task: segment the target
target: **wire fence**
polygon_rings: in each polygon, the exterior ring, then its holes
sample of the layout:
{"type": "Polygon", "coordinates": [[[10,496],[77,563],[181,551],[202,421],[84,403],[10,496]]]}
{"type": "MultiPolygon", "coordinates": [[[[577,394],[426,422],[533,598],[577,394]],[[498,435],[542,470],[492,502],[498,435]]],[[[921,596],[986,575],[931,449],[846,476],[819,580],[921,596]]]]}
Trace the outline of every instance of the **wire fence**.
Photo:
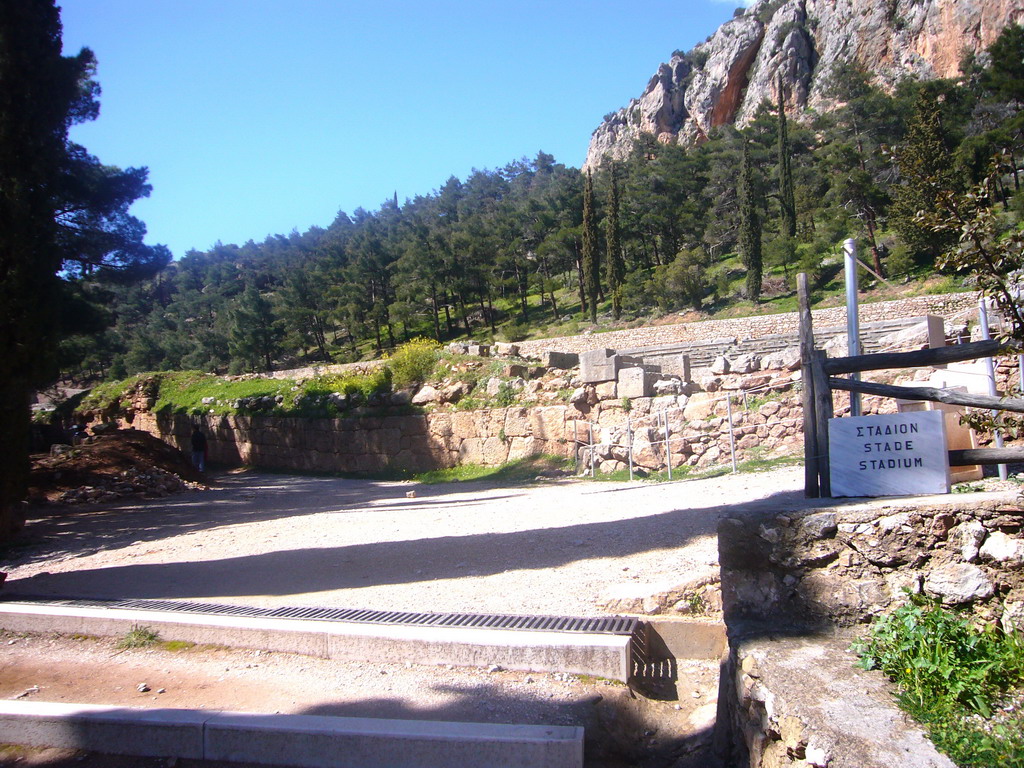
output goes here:
{"type": "MultiPolygon", "coordinates": [[[[652,428],[664,437],[657,440],[644,439],[641,443],[654,449],[660,447],[664,454],[663,467],[667,473],[669,481],[673,479],[674,464],[678,467],[684,466],[690,454],[681,449],[690,443],[683,434],[672,434],[669,412],[673,410],[683,411],[682,405],[675,408],[663,408],[653,413],[657,424],[635,424],[631,414],[626,413],[625,435],[626,443],[595,441],[595,432],[604,429],[590,420],[574,422],[574,445],[577,475],[588,469],[592,477],[596,476],[598,463],[596,459],[599,448],[603,453],[624,455],[630,479],[634,479],[637,467],[634,457],[634,449],[637,443],[636,432],[643,430],[649,434],[652,428]],[[673,456],[678,456],[680,460],[674,463],[673,456]],[[673,444],[677,449],[673,454],[673,444]]],[[[724,401],[726,408],[726,420],[729,449],[729,464],[733,473],[738,472],[738,453],[736,435],[738,413],[733,407],[734,399],[738,408],[741,401],[743,412],[750,412],[751,396],[776,390],[788,390],[794,387],[794,381],[770,383],[726,393],[705,402],[710,408],[724,401]]]]}

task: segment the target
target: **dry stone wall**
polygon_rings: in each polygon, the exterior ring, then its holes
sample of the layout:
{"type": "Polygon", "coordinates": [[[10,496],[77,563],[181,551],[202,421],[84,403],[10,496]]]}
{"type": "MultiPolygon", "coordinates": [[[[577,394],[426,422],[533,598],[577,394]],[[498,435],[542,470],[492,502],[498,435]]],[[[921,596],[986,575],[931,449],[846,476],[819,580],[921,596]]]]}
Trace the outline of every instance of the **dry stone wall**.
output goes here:
{"type": "MultiPolygon", "coordinates": [[[[634,467],[653,472],[666,468],[666,426],[671,466],[707,467],[730,461],[730,408],[723,393],[671,394],[625,400],[617,395],[615,381],[608,385],[579,388],[572,403],[534,407],[521,406],[471,411],[440,411],[426,414],[330,419],[307,419],[234,415],[200,417],[137,412],[119,423],[148,432],[188,453],[192,423],[199,423],[208,438],[208,455],[211,462],[231,466],[248,465],[282,470],[368,473],[389,470],[423,471],[469,463],[494,466],[540,453],[579,459],[582,467],[608,472],[627,467],[631,451],[634,467]]],[[[732,392],[732,441],[738,458],[799,452],[802,426],[799,398],[790,391],[763,401],[750,396],[746,408],[741,395],[732,392]]]]}
{"type": "Polygon", "coordinates": [[[847,626],[860,623],[906,599],[903,590],[926,593],[948,605],[972,607],[983,618],[1024,630],[1024,510],[1010,493],[946,497],[941,501],[924,498],[850,505],[808,513],[781,514],[768,518],[729,518],[718,527],[724,610],[728,621],[767,620],[805,626],[847,626]]]}
{"type": "Polygon", "coordinates": [[[927,594],[945,604],[971,610],[982,620],[1001,624],[1005,630],[1024,630],[1024,516],[1019,498],[1006,492],[956,497],[891,500],[808,510],[737,516],[722,521],[718,530],[723,610],[729,628],[730,652],[724,665],[720,697],[723,726],[731,731],[728,741],[738,752],[729,764],[753,767],[887,768],[892,765],[953,768],[953,763],[937,753],[921,732],[894,707],[892,692],[880,673],[855,669],[848,648],[857,626],[907,600],[904,590],[927,594]]]}

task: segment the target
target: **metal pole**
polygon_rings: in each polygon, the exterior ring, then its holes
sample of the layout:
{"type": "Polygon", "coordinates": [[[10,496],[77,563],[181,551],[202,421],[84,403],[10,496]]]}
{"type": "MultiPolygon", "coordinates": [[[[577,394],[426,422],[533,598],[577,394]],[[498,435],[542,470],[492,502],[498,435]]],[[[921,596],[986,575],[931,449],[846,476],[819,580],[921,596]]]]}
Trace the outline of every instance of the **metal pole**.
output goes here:
{"type": "MultiPolygon", "coordinates": [[[[983,296],[979,302],[979,318],[983,340],[991,339],[989,327],[987,308],[987,301],[983,296]]],[[[990,395],[997,396],[994,361],[992,357],[986,357],[985,361],[990,395]]],[[[1008,469],[1006,464],[998,464],[998,471],[1001,480],[1008,480],[1008,469]]],[[[993,430],[996,448],[1003,448],[1003,436],[999,430],[993,430]]],[[[999,413],[993,409],[992,414],[995,419],[999,413]]]]}
{"type": "Polygon", "coordinates": [[[628,455],[629,477],[631,483],[634,479],[633,464],[633,434],[631,424],[631,417],[627,412],[627,428],[628,450],[628,455]]]}
{"type": "Polygon", "coordinates": [[[663,410],[661,414],[663,418],[664,422],[665,448],[666,462],[668,478],[671,482],[672,478],[671,453],[670,447],[669,428],[667,416],[667,412],[663,410]]]}
{"type": "Polygon", "coordinates": [[[592,479],[596,477],[595,455],[595,451],[593,431],[593,423],[588,421],[589,432],[590,454],[590,466],[592,479]]]}
{"type": "MultiPolygon", "coordinates": [[[[844,258],[846,293],[847,319],[848,356],[856,356],[861,354],[861,346],[859,332],[858,287],[856,243],[851,237],[844,242],[844,258]]],[[[860,393],[850,393],[850,416],[856,417],[862,415],[860,393]]],[[[855,373],[850,376],[855,380],[860,380],[860,373],[855,373]]]]}
{"type": "Polygon", "coordinates": [[[732,469],[733,474],[738,472],[737,463],[735,445],[733,422],[731,403],[731,395],[727,395],[727,414],[729,429],[729,438],[732,469]]]}
{"type": "Polygon", "coordinates": [[[814,348],[813,325],[810,304],[810,295],[806,273],[798,273],[797,278],[797,288],[799,308],[799,331],[802,372],[801,382],[802,387],[803,435],[804,440],[805,494],[806,498],[818,498],[820,493],[818,465],[819,461],[816,421],[816,401],[814,389],[814,378],[812,374],[814,359],[814,348]]]}

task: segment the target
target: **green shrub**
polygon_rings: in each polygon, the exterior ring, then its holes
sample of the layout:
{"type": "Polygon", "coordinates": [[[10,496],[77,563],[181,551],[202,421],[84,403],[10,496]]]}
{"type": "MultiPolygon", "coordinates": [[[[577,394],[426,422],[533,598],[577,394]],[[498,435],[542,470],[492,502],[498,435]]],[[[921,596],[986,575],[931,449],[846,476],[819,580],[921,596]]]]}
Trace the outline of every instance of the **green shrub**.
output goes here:
{"type": "Polygon", "coordinates": [[[503,407],[508,407],[514,404],[517,399],[517,390],[508,382],[502,382],[499,386],[495,399],[498,406],[503,407]]]}
{"type": "Polygon", "coordinates": [[[885,261],[885,266],[889,275],[893,277],[897,277],[909,275],[915,268],[916,264],[908,248],[901,241],[892,247],[885,261]]]}
{"type": "Polygon", "coordinates": [[[516,342],[524,340],[528,338],[530,331],[529,325],[511,322],[504,326],[502,330],[502,335],[507,342],[516,342]]]}
{"type": "Polygon", "coordinates": [[[976,626],[970,617],[962,616],[925,597],[911,594],[909,603],[873,621],[869,635],[853,645],[860,658],[861,667],[880,670],[898,685],[900,706],[925,727],[936,746],[961,766],[992,766],[1024,768],[1024,718],[1019,707],[999,707],[1007,691],[1019,690],[1024,680],[1024,641],[1017,633],[1003,634],[996,626],[976,626]]]}
{"type": "Polygon", "coordinates": [[[417,338],[399,346],[387,360],[387,367],[390,371],[392,385],[398,389],[409,388],[421,384],[430,378],[441,356],[441,348],[437,342],[426,338],[417,338]]]}

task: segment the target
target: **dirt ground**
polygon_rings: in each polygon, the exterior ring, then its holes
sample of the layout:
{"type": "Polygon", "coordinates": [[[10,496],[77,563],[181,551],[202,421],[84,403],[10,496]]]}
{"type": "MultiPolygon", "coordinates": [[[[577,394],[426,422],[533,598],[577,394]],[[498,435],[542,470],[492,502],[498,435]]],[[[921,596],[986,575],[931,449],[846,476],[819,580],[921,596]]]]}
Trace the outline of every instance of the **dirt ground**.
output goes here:
{"type": "MultiPolygon", "coordinates": [[[[3,595],[170,599],[273,607],[304,605],[401,610],[586,615],[618,612],[623,601],[651,599],[717,568],[716,523],[738,509],[772,512],[815,505],[802,497],[802,468],[653,485],[562,479],[519,488],[477,482],[428,487],[407,483],[238,472],[215,476],[211,487],[156,499],[131,498],[105,504],[49,505],[33,508],[23,538],[0,552],[0,569],[9,573],[3,595]]],[[[2,633],[0,637],[0,697],[133,706],[519,723],[574,724],[587,728],[588,767],[714,765],[708,751],[717,698],[717,662],[692,663],[679,668],[675,683],[648,697],[615,683],[569,675],[426,666],[338,662],[264,651],[157,644],[121,650],[114,639],[2,633]]],[[[0,765],[25,765],[157,768],[166,762],[0,746],[0,765]]],[[[147,446],[102,439],[76,456],[98,474],[124,472],[125,461],[166,462],[167,471],[190,472],[180,454],[155,460],[147,446]]],[[[40,497],[62,492],[88,475],[43,466],[40,497]]]]}
{"type": "Polygon", "coordinates": [[[111,486],[116,483],[127,473],[132,474],[157,470],[175,475],[188,483],[206,485],[207,479],[193,468],[187,458],[179,451],[147,433],[139,430],[128,429],[89,438],[90,442],[76,446],[67,452],[32,455],[29,501],[37,505],[55,502],[65,493],[85,486],[96,487],[111,486]]]}
{"type": "MultiPolygon", "coordinates": [[[[717,569],[715,530],[718,519],[739,504],[769,509],[802,504],[799,468],[770,473],[655,485],[558,480],[527,487],[506,487],[477,483],[440,486],[243,472],[219,475],[211,488],[157,499],[36,508],[22,539],[3,553],[0,568],[9,573],[3,595],[157,598],[264,606],[305,605],[427,611],[593,615],[604,613],[609,600],[657,594],[696,574],[717,569]]],[[[705,764],[717,697],[717,662],[694,663],[680,668],[676,683],[649,699],[619,684],[569,675],[421,666],[342,663],[263,651],[165,645],[120,651],[110,639],[8,634],[0,637],[0,697],[150,707],[195,707],[241,711],[582,725],[587,729],[589,766],[705,764]]],[[[15,751],[0,754],[0,763],[78,765],[80,756],[57,750],[15,751]]]]}

